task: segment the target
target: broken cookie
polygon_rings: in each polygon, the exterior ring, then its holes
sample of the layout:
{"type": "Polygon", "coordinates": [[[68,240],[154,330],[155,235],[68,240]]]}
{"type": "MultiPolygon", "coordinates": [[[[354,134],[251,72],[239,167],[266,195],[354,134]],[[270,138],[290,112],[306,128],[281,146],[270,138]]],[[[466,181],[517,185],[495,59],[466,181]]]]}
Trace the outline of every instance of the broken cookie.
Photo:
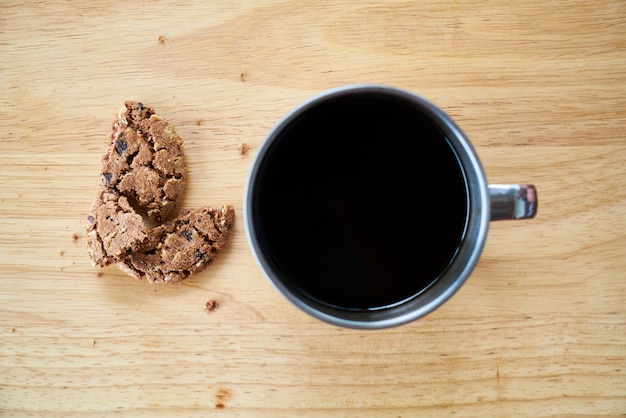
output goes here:
{"type": "Polygon", "coordinates": [[[221,208],[206,207],[195,209],[186,209],[175,219],[165,224],[156,227],[148,232],[148,237],[142,245],[117,263],[118,267],[126,273],[139,279],[145,278],[149,282],[179,282],[191,275],[204,269],[212,262],[228,241],[231,235],[234,222],[234,210],[232,206],[225,206],[221,208]]]}
{"type": "Polygon", "coordinates": [[[109,145],[102,159],[102,182],[104,186],[136,202],[137,206],[145,210],[150,218],[158,222],[166,220],[175,208],[183,192],[185,184],[186,166],[183,155],[183,141],[176,133],[174,127],[161,117],[155,114],[153,109],[139,102],[127,101],[119,113],[118,119],[114,121],[109,145]]]}
{"type": "Polygon", "coordinates": [[[121,270],[134,277],[152,282],[178,282],[203,269],[212,262],[230,238],[234,222],[234,210],[231,205],[216,209],[209,207],[184,210],[177,218],[162,224],[172,213],[182,195],[185,184],[186,167],[183,156],[183,141],[166,121],[155,114],[153,109],[139,102],[127,101],[113,124],[108,148],[102,159],[102,185],[88,215],[87,240],[89,253],[94,265],[103,266],[115,263],[121,270]],[[148,230],[140,213],[139,208],[160,225],[148,230]]]}
{"type": "Polygon", "coordinates": [[[103,188],[99,192],[87,217],[88,222],[87,229],[87,242],[89,254],[93,264],[102,267],[116,262],[122,259],[131,252],[136,250],[144,242],[148,235],[142,217],[136,213],[125,197],[103,188]]]}

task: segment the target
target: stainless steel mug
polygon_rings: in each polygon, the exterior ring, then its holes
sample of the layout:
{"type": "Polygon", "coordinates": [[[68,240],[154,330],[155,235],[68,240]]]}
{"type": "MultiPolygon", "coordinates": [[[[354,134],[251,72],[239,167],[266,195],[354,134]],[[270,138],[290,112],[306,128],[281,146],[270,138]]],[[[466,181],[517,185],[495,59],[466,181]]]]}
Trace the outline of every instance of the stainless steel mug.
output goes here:
{"type": "Polygon", "coordinates": [[[244,221],[249,245],[262,272],[283,296],[303,311],[328,323],[349,328],[374,329],[399,325],[426,315],[448,300],[462,285],[475,267],[485,244],[490,221],[534,218],[537,208],[537,194],[534,186],[526,184],[488,184],[478,156],[464,134],[448,115],[427,100],[404,90],[380,85],[350,85],[326,91],[300,104],[277,123],[258,150],[249,172],[244,194],[244,221]]]}

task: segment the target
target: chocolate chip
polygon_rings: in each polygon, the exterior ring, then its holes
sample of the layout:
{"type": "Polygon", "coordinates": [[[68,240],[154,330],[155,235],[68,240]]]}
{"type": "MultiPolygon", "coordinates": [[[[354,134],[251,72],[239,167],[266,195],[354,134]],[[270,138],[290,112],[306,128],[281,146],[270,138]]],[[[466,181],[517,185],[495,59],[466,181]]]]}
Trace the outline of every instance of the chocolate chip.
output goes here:
{"type": "Polygon", "coordinates": [[[103,182],[105,185],[106,186],[110,185],[112,178],[112,174],[110,173],[103,173],[102,178],[103,178],[103,182]]]}
{"type": "Polygon", "coordinates": [[[193,236],[191,231],[187,230],[183,230],[182,233],[189,242],[192,242],[193,236]]]}
{"type": "Polygon", "coordinates": [[[93,223],[94,221],[94,217],[92,215],[88,215],[87,219],[89,223],[93,223]]]}
{"type": "Polygon", "coordinates": [[[120,139],[117,139],[115,143],[115,148],[118,154],[120,155],[124,154],[123,153],[127,148],[128,147],[126,142],[124,140],[120,139]]]}
{"type": "Polygon", "coordinates": [[[208,257],[207,253],[195,253],[194,255],[196,259],[200,260],[198,261],[203,261],[208,257]]]}

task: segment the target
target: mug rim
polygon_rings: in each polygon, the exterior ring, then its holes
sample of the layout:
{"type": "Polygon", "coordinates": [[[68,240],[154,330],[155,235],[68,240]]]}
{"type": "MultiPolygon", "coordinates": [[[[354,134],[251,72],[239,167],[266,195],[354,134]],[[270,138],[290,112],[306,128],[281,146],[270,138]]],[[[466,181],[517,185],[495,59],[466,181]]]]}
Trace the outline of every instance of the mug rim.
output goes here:
{"type": "Polygon", "coordinates": [[[462,286],[476,266],[485,244],[490,220],[490,208],[488,186],[484,170],[474,149],[464,133],[444,111],[423,97],[403,89],[379,84],[352,84],[323,91],[301,102],[280,119],[269,132],[262,143],[251,164],[244,188],[243,208],[245,233],[254,258],[266,278],[281,295],[301,310],[318,319],[337,326],[358,329],[379,329],[400,325],[422,317],[433,311],[453,296],[462,286]],[[429,119],[441,129],[460,160],[462,170],[465,176],[468,204],[468,210],[464,235],[461,245],[450,266],[432,285],[414,297],[387,308],[374,310],[354,311],[332,307],[296,295],[281,281],[262,251],[252,217],[253,187],[262,161],[282,130],[304,112],[322,102],[354,94],[380,94],[389,95],[409,103],[428,115],[429,119]],[[474,245],[464,245],[466,240],[472,240],[474,245]]]}

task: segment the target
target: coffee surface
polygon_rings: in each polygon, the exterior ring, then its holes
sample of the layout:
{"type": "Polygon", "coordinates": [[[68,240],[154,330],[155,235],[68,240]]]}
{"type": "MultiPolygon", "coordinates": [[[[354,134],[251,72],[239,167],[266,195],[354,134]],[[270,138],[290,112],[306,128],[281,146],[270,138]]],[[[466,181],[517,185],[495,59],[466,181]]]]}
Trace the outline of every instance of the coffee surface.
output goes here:
{"type": "Polygon", "coordinates": [[[467,202],[466,182],[455,153],[441,131],[426,117],[406,103],[373,94],[337,99],[317,106],[296,119],[276,137],[260,167],[255,187],[253,215],[263,253],[278,276],[292,291],[331,306],[357,310],[383,308],[415,296],[432,284],[448,267],[459,246],[466,224],[467,202]]]}

